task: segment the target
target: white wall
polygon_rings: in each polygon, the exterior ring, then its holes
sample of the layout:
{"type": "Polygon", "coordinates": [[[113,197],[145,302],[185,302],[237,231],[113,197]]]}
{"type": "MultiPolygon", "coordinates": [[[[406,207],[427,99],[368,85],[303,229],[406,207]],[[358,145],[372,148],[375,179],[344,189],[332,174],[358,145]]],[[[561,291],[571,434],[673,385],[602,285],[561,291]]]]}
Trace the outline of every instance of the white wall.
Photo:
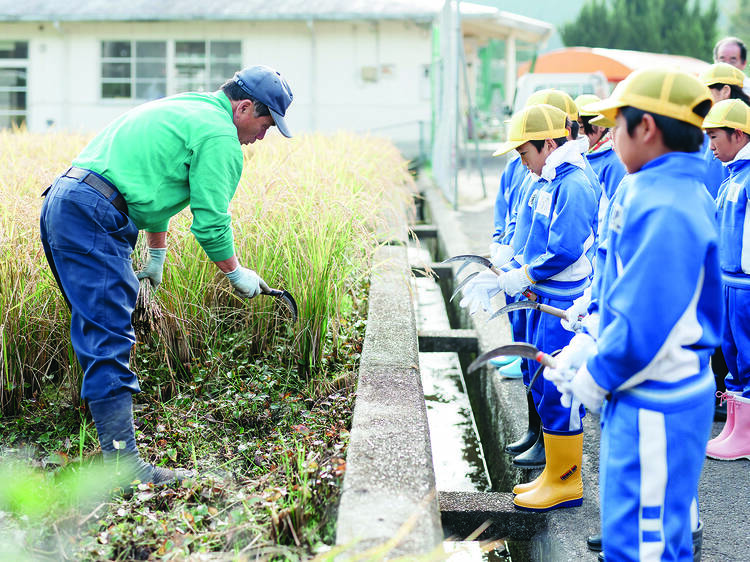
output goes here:
{"type": "Polygon", "coordinates": [[[51,126],[61,130],[96,131],[135,104],[129,101],[100,99],[100,44],[102,40],[135,39],[167,40],[184,39],[242,40],[243,64],[266,64],[279,70],[288,79],[294,94],[294,101],[288,113],[288,122],[294,132],[348,130],[363,132],[372,129],[401,143],[418,141],[417,120],[430,120],[430,93],[423,67],[431,63],[431,33],[428,27],[405,22],[276,22],[64,23],[54,24],[0,23],[0,36],[5,40],[29,40],[28,125],[32,131],[45,131],[51,126]],[[363,80],[362,67],[370,67],[378,78],[373,82],[363,80]]]}

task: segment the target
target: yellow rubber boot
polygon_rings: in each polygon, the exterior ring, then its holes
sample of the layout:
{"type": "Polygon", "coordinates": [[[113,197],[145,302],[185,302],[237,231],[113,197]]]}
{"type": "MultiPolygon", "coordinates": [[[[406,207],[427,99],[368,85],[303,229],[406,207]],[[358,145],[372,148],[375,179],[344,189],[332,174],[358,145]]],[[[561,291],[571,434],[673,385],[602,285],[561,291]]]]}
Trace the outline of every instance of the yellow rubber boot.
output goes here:
{"type": "Polygon", "coordinates": [[[544,436],[546,455],[546,466],[536,485],[528,491],[516,495],[513,501],[516,508],[527,511],[542,512],[558,508],[581,506],[583,494],[581,472],[582,450],[583,436],[582,432],[572,435],[557,435],[544,432],[544,436]]]}
{"type": "Polygon", "coordinates": [[[514,486],[513,491],[515,495],[527,492],[535,488],[540,485],[544,478],[544,474],[546,471],[546,465],[542,472],[539,476],[530,482],[526,483],[522,483],[514,486]]]}

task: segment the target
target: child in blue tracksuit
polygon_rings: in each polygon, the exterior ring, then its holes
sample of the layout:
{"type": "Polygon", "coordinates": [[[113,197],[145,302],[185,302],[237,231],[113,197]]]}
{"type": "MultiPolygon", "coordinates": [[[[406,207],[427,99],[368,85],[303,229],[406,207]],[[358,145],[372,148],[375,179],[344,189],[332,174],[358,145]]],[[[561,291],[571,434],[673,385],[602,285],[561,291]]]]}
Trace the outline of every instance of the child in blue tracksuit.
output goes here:
{"type": "MultiPolygon", "coordinates": [[[[529,188],[523,214],[530,217],[529,229],[520,258],[521,267],[510,269],[498,277],[488,273],[480,274],[466,291],[462,305],[467,306],[476,301],[487,303],[490,297],[501,291],[512,297],[530,289],[539,303],[566,308],[581,294],[588,284],[592,268],[590,255],[595,236],[597,199],[591,184],[583,170],[586,163],[576,144],[566,142],[570,120],[562,110],[546,104],[527,107],[512,118],[509,139],[497,152],[501,153],[516,149],[527,167],[537,176],[529,188]]],[[[582,483],[580,471],[582,448],[581,404],[560,404],[560,395],[555,386],[539,378],[533,391],[538,398],[537,407],[541,416],[546,454],[546,468],[535,481],[515,487],[514,505],[520,509],[538,511],[580,505],[582,500],[582,483]]],[[[543,350],[556,350],[566,345],[572,334],[561,327],[557,318],[532,313],[527,316],[526,340],[543,350]]]]}
{"type": "Polygon", "coordinates": [[[724,427],[718,436],[708,442],[706,453],[711,459],[732,460],[750,457],[750,226],[747,206],[750,187],[750,107],[738,99],[729,99],[715,103],[703,123],[710,140],[710,145],[717,159],[726,165],[729,176],[720,186],[717,204],[720,233],[720,262],[723,283],[724,315],[723,335],[721,347],[729,370],[725,380],[727,392],[723,394],[727,404],[727,419],[724,427]]]}
{"type": "MultiPolygon", "coordinates": [[[[521,256],[528,237],[536,194],[539,184],[527,175],[521,182],[511,183],[507,180],[515,180],[519,177],[518,168],[522,165],[520,157],[509,163],[501,179],[501,191],[506,195],[500,203],[501,194],[499,193],[495,208],[496,237],[500,230],[498,220],[499,210],[507,208],[507,214],[502,245],[493,242],[493,264],[505,271],[521,267],[522,260],[521,256]],[[512,255],[518,258],[509,259],[512,255]]],[[[538,388],[527,394],[529,402],[529,430],[523,438],[507,446],[506,451],[517,456],[512,460],[515,465],[523,467],[538,467],[544,465],[544,443],[541,432],[532,430],[532,420],[538,422],[538,415],[533,404],[542,398],[538,388]]],[[[565,91],[549,89],[535,92],[528,100],[526,105],[549,104],[565,112],[568,119],[568,141],[577,141],[579,152],[585,153],[590,143],[586,137],[579,137],[578,108],[575,101],[565,91]]],[[[515,341],[527,341],[527,311],[522,310],[508,313],[515,341]]],[[[599,178],[584,155],[584,171],[598,200],[601,196],[602,188],[599,178]]],[[[520,362],[524,384],[528,387],[535,364],[523,358],[520,362]]],[[[526,300],[525,296],[519,295],[508,300],[526,300]]],[[[588,257],[593,258],[593,246],[588,257]]],[[[567,150],[573,150],[568,145],[567,150]]]]}
{"type": "Polygon", "coordinates": [[[616,122],[615,144],[629,174],[610,210],[606,257],[598,287],[600,320],[598,340],[585,333],[577,335],[558,357],[557,369],[545,371],[545,377],[555,382],[566,400],[573,396],[594,412],[603,407],[600,458],[600,494],[603,555],[609,560],[693,560],[691,531],[698,527],[697,489],[713,415],[713,379],[708,360],[720,337],[721,320],[718,236],[714,204],[703,183],[705,165],[698,151],[703,138],[700,128],[712,102],[707,88],[696,78],[680,71],[645,69],[631,73],[605,101],[587,107],[616,122]]]}
{"type": "Polygon", "coordinates": [[[626,172],[624,166],[615,153],[609,128],[591,122],[599,115],[583,108],[588,104],[600,101],[598,97],[592,94],[584,94],[577,97],[575,101],[579,109],[579,120],[581,128],[589,143],[588,148],[585,154],[602,187],[602,191],[599,202],[597,240],[601,237],[600,231],[609,203],[614,195],[616,189],[626,172]]]}

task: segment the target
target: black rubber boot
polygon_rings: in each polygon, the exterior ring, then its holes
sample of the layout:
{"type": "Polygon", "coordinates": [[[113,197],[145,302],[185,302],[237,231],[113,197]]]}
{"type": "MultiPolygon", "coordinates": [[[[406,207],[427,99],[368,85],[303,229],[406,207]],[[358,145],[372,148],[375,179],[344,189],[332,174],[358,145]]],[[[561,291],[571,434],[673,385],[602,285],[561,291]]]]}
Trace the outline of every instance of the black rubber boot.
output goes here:
{"type": "Polygon", "coordinates": [[[527,392],[528,428],[526,434],[520,439],[510,444],[505,447],[505,452],[512,455],[518,455],[528,450],[536,443],[539,438],[541,430],[541,421],[533,400],[532,394],[527,392]]]}
{"type": "Polygon", "coordinates": [[[725,361],[721,347],[717,347],[711,357],[710,363],[714,376],[717,389],[717,396],[715,402],[714,421],[725,422],[727,418],[727,411],[726,402],[722,403],[719,394],[726,391],[725,378],[728,373],[728,368],[725,361]]]}
{"type": "Polygon", "coordinates": [[[602,549],[602,538],[601,534],[598,534],[587,537],[587,545],[589,549],[596,552],[600,552],[602,549]]]}
{"type": "Polygon", "coordinates": [[[184,471],[174,471],[149,464],[143,461],[136,447],[132,410],[132,395],[128,390],[113,397],[89,402],[88,406],[96,426],[105,464],[113,470],[114,485],[128,490],[133,482],[150,483],[157,485],[166,484],[190,476],[184,471]]]}
{"type": "Polygon", "coordinates": [[[546,463],[546,459],[543,435],[542,431],[534,445],[513,459],[513,465],[524,468],[537,468],[544,467],[546,463]]]}
{"type": "Polygon", "coordinates": [[[702,543],[703,525],[702,521],[699,521],[699,527],[692,532],[692,542],[693,562],[700,562],[702,554],[702,543]]]}

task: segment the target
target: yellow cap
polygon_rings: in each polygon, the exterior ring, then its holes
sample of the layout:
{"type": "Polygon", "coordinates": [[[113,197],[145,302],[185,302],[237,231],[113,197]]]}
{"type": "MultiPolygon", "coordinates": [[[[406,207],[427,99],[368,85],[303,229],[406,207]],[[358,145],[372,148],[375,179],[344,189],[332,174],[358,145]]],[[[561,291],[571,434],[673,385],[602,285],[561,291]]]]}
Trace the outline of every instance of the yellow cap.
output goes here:
{"type": "Polygon", "coordinates": [[[738,99],[728,99],[717,102],[713,105],[703,122],[703,129],[728,127],[734,129],[739,129],[750,135],[750,106],[738,99]]]}
{"type": "Polygon", "coordinates": [[[610,120],[602,115],[597,114],[599,116],[589,121],[589,124],[607,128],[611,128],[615,127],[616,123],[614,121],[610,120]]]}
{"type": "Polygon", "coordinates": [[[634,71],[618,84],[610,96],[602,101],[586,106],[587,110],[600,113],[611,122],[614,121],[619,108],[629,106],[689,123],[702,128],[703,118],[692,111],[695,107],[706,100],[711,101],[709,89],[697,78],[683,71],[660,68],[646,68],[634,71]]]}
{"type": "Polygon", "coordinates": [[[544,89],[534,92],[527,100],[526,107],[533,105],[544,104],[548,104],[558,108],[566,113],[567,117],[574,121],[578,120],[578,109],[572,97],[564,91],[556,89],[544,89]]]}
{"type": "Polygon", "coordinates": [[[745,78],[744,73],[739,69],[727,63],[717,63],[712,65],[700,74],[700,79],[707,87],[715,84],[728,84],[743,87],[745,78]]]}
{"type": "Polygon", "coordinates": [[[566,116],[565,112],[553,106],[546,104],[539,104],[526,107],[512,116],[509,127],[508,140],[502,144],[492,155],[496,156],[504,154],[531,140],[557,139],[568,136],[569,132],[566,128],[566,116]]]}
{"type": "Polygon", "coordinates": [[[594,94],[582,94],[575,98],[575,103],[578,109],[580,117],[592,116],[591,117],[599,115],[598,113],[589,111],[583,109],[586,105],[597,102],[601,101],[600,97],[594,94]]]}

